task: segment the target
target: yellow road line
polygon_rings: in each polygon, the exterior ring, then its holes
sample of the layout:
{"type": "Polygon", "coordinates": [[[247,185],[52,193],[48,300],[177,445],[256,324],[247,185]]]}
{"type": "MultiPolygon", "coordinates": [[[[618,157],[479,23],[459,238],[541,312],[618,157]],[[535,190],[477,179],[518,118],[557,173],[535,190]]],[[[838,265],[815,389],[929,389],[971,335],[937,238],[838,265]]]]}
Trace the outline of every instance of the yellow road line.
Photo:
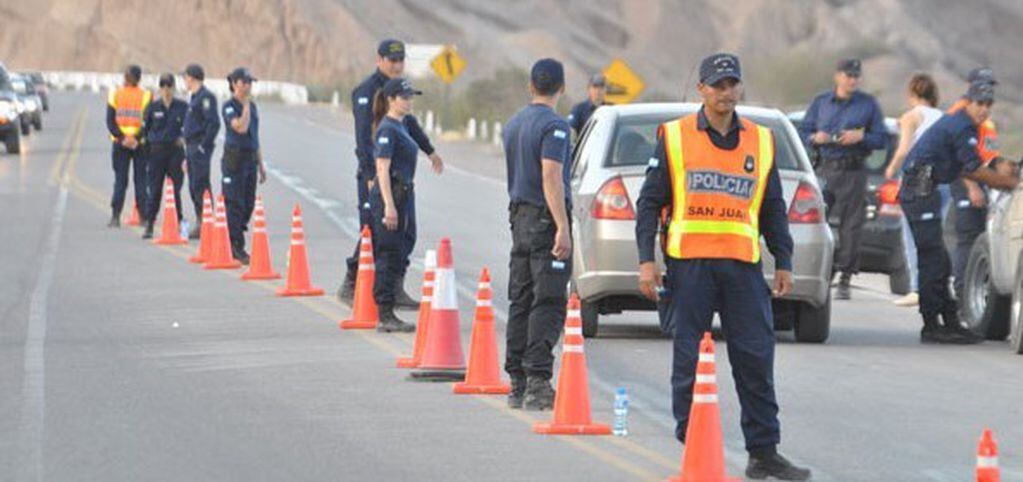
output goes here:
{"type": "MultiPolygon", "coordinates": [[[[549,436],[586,453],[613,467],[644,480],[660,480],[664,474],[655,474],[625,458],[596,445],[596,441],[572,436],[549,436]]],[[[80,153],[83,128],[79,128],[75,135],[74,148],[69,156],[71,160],[61,180],[67,184],[70,191],[80,199],[101,211],[106,208],[103,194],[77,177],[75,169],[80,153]]],[[[402,356],[412,343],[395,336],[382,337],[367,330],[354,330],[354,333],[383,351],[396,357],[402,356]],[[401,341],[403,346],[399,348],[384,340],[401,341]]],[[[657,453],[632,441],[611,437],[600,438],[662,466],[676,470],[676,464],[657,453]]],[[[525,412],[508,409],[499,399],[492,397],[471,397],[487,406],[523,422],[529,426],[540,420],[529,415],[525,412]]],[[[332,306],[321,298],[307,298],[298,297],[290,299],[333,322],[337,322],[338,314],[331,310],[332,306]]],[[[187,248],[182,246],[157,246],[164,251],[174,256],[187,261],[191,254],[187,248]]],[[[251,283],[271,292],[275,292],[276,288],[272,284],[265,282],[251,283]]],[[[237,277],[237,270],[219,270],[226,276],[237,277]]],[[[85,108],[80,111],[79,119],[84,120],[85,108]]],[[[60,171],[55,167],[53,174],[60,171]]]]}
{"type": "Polygon", "coordinates": [[[72,123],[70,128],[64,138],[60,150],[56,159],[50,170],[49,179],[51,184],[56,184],[60,179],[61,171],[63,170],[64,164],[70,153],[72,141],[77,135],[84,120],[84,115],[87,107],[83,105],[78,111],[72,123]]]}

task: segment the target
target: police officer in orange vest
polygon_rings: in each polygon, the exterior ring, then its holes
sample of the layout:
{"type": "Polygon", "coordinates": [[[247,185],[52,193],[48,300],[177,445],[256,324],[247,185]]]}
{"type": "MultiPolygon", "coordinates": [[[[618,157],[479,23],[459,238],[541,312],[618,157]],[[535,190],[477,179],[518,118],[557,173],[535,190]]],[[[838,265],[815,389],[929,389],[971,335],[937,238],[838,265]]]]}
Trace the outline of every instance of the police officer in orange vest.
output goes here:
{"type": "Polygon", "coordinates": [[[793,248],[779,174],[774,162],[774,139],[770,130],[738,116],[734,110],[742,92],[740,62],[734,55],[719,53],[702,60],[698,88],[704,103],[699,112],[661,125],[658,132],[658,146],[650,162],[637,205],[636,234],[640,260],[640,287],[645,296],[659,302],[661,293],[672,292],[667,313],[674,332],[672,380],[673,410],[677,422],[676,437],[684,443],[691,402],[701,334],[710,330],[714,312],[720,315],[741,408],[741,423],[749,458],[745,476],[750,479],[808,480],[811,471],[793,465],[775,450],[781,438],[773,379],[775,341],[771,297],[786,295],[792,288],[791,261],[793,248]],[[764,236],[776,266],[773,288],[768,286],[761,270],[760,235],[764,236]],[[663,208],[668,209],[661,234],[667,269],[663,282],[653,254],[663,208]]]}
{"type": "Polygon", "coordinates": [[[119,227],[121,214],[128,182],[128,169],[133,168],[133,183],[136,208],[143,209],[146,205],[146,163],[138,136],[142,127],[143,113],[151,100],[151,92],[138,86],[141,79],[142,71],[138,65],[129,65],[124,74],[125,86],[110,92],[108,103],[106,123],[112,140],[112,163],[115,176],[114,188],[111,202],[112,216],[107,227],[119,227]]]}

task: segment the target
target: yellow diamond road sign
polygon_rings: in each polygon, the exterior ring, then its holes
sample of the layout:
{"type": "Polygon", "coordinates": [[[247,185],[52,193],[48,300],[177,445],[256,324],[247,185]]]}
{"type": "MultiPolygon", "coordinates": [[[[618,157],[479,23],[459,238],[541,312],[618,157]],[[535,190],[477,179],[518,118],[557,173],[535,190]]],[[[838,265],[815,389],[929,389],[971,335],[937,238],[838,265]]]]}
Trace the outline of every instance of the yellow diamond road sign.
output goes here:
{"type": "Polygon", "coordinates": [[[621,104],[633,102],[643,92],[645,85],[642,79],[620,58],[615,58],[603,71],[607,84],[606,102],[613,104],[621,104]]]}
{"type": "Polygon", "coordinates": [[[444,47],[438,55],[432,60],[430,65],[434,71],[443,82],[450,84],[455,80],[466,67],[466,62],[457,52],[453,46],[448,45],[444,47]]]}

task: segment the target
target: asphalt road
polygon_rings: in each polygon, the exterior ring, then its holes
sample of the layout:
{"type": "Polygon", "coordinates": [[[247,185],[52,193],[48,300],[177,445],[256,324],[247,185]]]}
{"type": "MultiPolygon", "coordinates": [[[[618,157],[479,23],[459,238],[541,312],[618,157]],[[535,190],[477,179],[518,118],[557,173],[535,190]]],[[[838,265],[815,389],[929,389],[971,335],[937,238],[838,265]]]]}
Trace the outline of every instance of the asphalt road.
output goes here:
{"type": "MultiPolygon", "coordinates": [[[[106,229],[111,173],[101,97],[83,94],[55,94],[44,131],[28,138],[23,155],[0,155],[0,397],[0,480],[658,480],[679,470],[680,446],[673,440],[669,390],[670,342],[659,335],[651,315],[630,313],[605,319],[600,337],[586,342],[595,420],[610,422],[613,389],[626,386],[632,401],[629,437],[548,437],[531,434],[531,423],[551,415],[506,410],[503,397],[457,397],[446,384],[407,383],[393,359],[411,351],[412,336],[339,331],[336,324],[349,310],[331,298],[281,299],[272,295],[279,282],[238,282],[238,272],[206,272],[185,261],[196,246],[161,248],[141,241],[137,229],[106,229]]],[[[815,469],[815,481],[961,481],[971,478],[976,446],[982,427],[992,426],[1000,443],[1003,480],[1023,480],[1022,357],[1011,355],[1004,342],[968,347],[921,346],[917,341],[918,319],[914,310],[892,306],[883,277],[860,276],[852,301],[834,303],[832,337],[825,345],[796,345],[789,334],[780,334],[776,370],[784,454],[815,469]]],[[[263,143],[272,178],[259,189],[266,203],[275,267],[283,269],[292,205],[302,203],[313,282],[333,293],[356,237],[353,142],[349,119],[326,108],[261,104],[263,143]]],[[[443,237],[451,237],[459,284],[463,342],[469,341],[475,280],[483,265],[492,269],[501,340],[506,309],[508,236],[502,162],[490,147],[440,143],[449,170],[435,177],[423,162],[416,182],[420,234],[416,257],[443,237]]],[[[723,423],[730,472],[740,476],[746,460],[738,421],[738,406],[722,345],[718,361],[723,423]]],[[[418,265],[409,275],[408,291],[417,293],[420,273],[418,265]]]]}

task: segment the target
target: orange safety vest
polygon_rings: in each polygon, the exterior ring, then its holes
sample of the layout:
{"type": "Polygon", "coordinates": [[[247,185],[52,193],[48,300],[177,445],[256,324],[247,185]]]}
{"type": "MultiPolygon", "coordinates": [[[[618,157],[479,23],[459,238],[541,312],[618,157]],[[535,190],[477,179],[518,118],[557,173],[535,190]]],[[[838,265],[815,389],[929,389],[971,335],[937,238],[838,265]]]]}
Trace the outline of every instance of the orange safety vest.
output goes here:
{"type": "MultiPolygon", "coordinates": [[[[986,164],[1000,155],[998,148],[997,141],[998,136],[996,127],[994,122],[989,118],[977,128],[978,142],[976,149],[979,157],[986,164]]],[[[964,98],[960,98],[957,102],[952,105],[947,112],[949,114],[954,114],[963,109],[970,101],[964,98]]]]}
{"type": "Polygon", "coordinates": [[[116,123],[124,135],[133,137],[137,135],[142,128],[143,113],[151,100],[151,92],[137,87],[126,86],[110,92],[108,100],[109,105],[115,109],[116,123]]]}
{"type": "Polygon", "coordinates": [[[774,144],[770,130],[745,119],[740,119],[743,127],[739,133],[739,143],[736,149],[729,151],[715,147],[706,132],[698,131],[696,114],[663,124],[661,130],[667,155],[673,195],[671,213],[667,228],[667,240],[664,246],[667,256],[677,259],[722,258],[757,263],[760,259],[759,215],[770,171],[774,162],[774,144]]]}

